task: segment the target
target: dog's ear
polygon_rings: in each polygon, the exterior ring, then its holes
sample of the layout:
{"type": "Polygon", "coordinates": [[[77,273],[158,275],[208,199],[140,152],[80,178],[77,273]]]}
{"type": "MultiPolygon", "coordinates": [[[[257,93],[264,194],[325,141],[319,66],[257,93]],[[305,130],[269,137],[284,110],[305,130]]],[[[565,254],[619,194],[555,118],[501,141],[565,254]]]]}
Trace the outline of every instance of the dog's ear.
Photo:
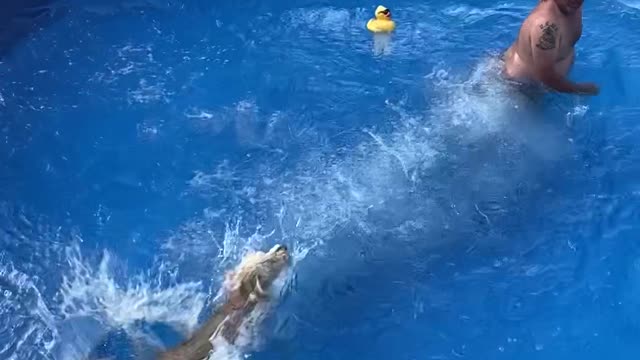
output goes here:
{"type": "Polygon", "coordinates": [[[255,287],[254,292],[255,295],[260,298],[263,299],[268,297],[268,293],[262,288],[259,277],[256,277],[255,287]]]}
{"type": "Polygon", "coordinates": [[[252,273],[250,274],[245,274],[245,276],[240,279],[239,278],[239,283],[237,285],[238,289],[242,295],[246,298],[245,299],[254,291],[256,275],[252,273]]]}

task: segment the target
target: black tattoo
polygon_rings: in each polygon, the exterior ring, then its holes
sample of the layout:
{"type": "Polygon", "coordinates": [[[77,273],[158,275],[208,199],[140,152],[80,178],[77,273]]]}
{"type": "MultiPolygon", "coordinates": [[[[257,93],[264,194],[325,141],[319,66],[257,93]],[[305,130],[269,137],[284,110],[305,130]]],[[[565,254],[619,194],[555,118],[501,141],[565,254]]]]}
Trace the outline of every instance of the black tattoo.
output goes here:
{"type": "Polygon", "coordinates": [[[539,49],[544,50],[550,50],[556,48],[556,43],[558,32],[558,28],[555,23],[546,22],[543,26],[541,23],[540,28],[542,30],[542,34],[539,39],[536,45],[539,49]]]}

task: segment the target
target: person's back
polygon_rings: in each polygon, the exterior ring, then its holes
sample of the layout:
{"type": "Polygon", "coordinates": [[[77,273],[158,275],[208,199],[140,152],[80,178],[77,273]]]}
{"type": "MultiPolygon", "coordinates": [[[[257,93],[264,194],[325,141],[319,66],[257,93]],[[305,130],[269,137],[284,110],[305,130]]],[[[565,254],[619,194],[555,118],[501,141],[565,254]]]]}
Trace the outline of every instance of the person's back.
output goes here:
{"type": "Polygon", "coordinates": [[[516,41],[507,51],[504,58],[505,62],[504,72],[507,77],[515,80],[529,82],[540,82],[556,91],[573,93],[594,94],[599,90],[594,84],[575,84],[567,80],[566,77],[574,61],[574,46],[580,38],[582,30],[582,0],[542,0],[522,24],[516,41]]]}

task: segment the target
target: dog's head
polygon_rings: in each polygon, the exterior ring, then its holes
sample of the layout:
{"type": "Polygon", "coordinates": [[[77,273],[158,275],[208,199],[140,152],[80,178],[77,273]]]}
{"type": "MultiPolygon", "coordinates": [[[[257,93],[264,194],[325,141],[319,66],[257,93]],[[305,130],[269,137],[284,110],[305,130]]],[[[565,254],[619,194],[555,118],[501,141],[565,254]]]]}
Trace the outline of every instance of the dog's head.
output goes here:
{"type": "Polygon", "coordinates": [[[274,246],[266,253],[259,251],[250,253],[245,256],[237,267],[226,275],[225,285],[228,290],[240,297],[239,301],[246,301],[251,294],[262,295],[258,292],[268,289],[278,277],[288,266],[290,257],[286,246],[278,244],[274,246]]]}

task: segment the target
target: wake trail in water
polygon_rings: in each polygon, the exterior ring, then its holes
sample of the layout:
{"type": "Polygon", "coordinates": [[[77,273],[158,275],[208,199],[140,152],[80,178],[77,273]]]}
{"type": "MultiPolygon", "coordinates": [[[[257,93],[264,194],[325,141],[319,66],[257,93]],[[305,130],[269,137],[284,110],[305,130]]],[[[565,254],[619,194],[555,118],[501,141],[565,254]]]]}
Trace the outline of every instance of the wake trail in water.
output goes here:
{"type": "MultiPolygon", "coordinates": [[[[188,196],[195,194],[211,202],[201,215],[186,222],[170,236],[160,240],[161,251],[151,271],[132,276],[124,271],[110,252],[105,251],[100,259],[84,259],[77,247],[66,249],[64,257],[67,263],[55,306],[45,306],[46,302],[24,275],[10,267],[3,268],[1,279],[10,282],[15,289],[2,304],[37,320],[23,338],[4,346],[0,351],[17,356],[21,342],[40,343],[41,352],[62,359],[80,359],[101,343],[105,335],[115,329],[123,329],[131,336],[140,336],[140,322],[169,324],[184,335],[193,329],[225,270],[235,264],[247,251],[267,248],[275,242],[287,243],[292,252],[294,266],[311,254],[320,258],[326,248],[336,246],[340,234],[347,231],[368,235],[390,234],[397,240],[426,239],[411,248],[437,246],[443,240],[430,234],[448,232],[460,235],[472,231],[476,217],[489,226],[504,207],[503,198],[522,181],[535,177],[539,159],[557,161],[564,157],[562,138],[544,137],[544,146],[537,140],[531,142],[531,134],[547,134],[545,130],[528,122],[526,135],[513,121],[529,103],[496,77],[498,63],[492,60],[480,64],[467,80],[454,79],[442,66],[426,76],[427,82],[437,90],[427,114],[410,112],[403,103],[390,103],[392,131],[365,129],[355,133],[353,145],[338,149],[331,146],[315,128],[299,128],[282,113],[269,122],[265,132],[256,131],[254,104],[248,101],[225,111],[235,122],[237,132],[250,135],[250,141],[270,150],[270,162],[261,165],[261,159],[242,165],[227,161],[219,164],[214,170],[201,170],[190,180],[188,196]],[[287,149],[280,134],[285,126],[288,133],[297,134],[290,140],[294,145],[315,143],[291,169],[272,166],[287,149]],[[34,303],[22,308],[22,299],[11,298],[12,294],[21,292],[34,303]],[[208,290],[199,280],[204,277],[215,279],[208,290]],[[219,202],[222,197],[231,201],[219,202]]],[[[185,118],[200,122],[218,118],[208,111],[185,111],[185,118]]],[[[261,335],[245,336],[248,342],[259,344],[261,335]]],[[[232,347],[228,350],[238,355],[238,348],[232,347]]]]}
{"type": "MultiPolygon", "coordinates": [[[[547,168],[568,158],[570,144],[556,127],[537,121],[536,104],[499,78],[501,62],[491,57],[473,69],[468,77],[451,76],[445,67],[439,67],[425,77],[428,84],[436,90],[427,112],[414,113],[402,103],[386,102],[391,114],[385,121],[392,124],[392,130],[364,129],[352,136],[351,145],[337,149],[323,144],[322,136],[312,130],[299,131],[282,115],[278,124],[302,136],[291,141],[321,144],[305,153],[292,169],[274,171],[258,164],[262,159],[243,167],[224,161],[211,172],[200,170],[190,183],[190,192],[212,202],[202,216],[189,221],[163,244],[167,261],[188,274],[198,274],[205,270],[236,262],[245,250],[267,247],[276,240],[285,243],[298,254],[293,257],[300,261],[310,255],[319,262],[330,262],[333,269],[349,266],[363,244],[342,244],[346,236],[367,241],[366,246],[384,252],[387,258],[406,256],[406,252],[432,248],[452,240],[469,242],[469,249],[482,245],[480,234],[492,233],[499,222],[518,206],[510,203],[509,196],[516,192],[527,194],[539,190],[530,185],[547,168]],[[376,239],[389,238],[409,245],[393,248],[376,239]],[[216,206],[221,192],[227,193],[225,206],[216,206]],[[344,252],[338,257],[327,258],[327,252],[344,252]]],[[[266,135],[260,141],[265,148],[276,142],[283,153],[282,142],[266,135]]],[[[570,112],[577,122],[587,110],[570,112]]],[[[318,281],[323,275],[319,273],[307,277],[307,281],[318,281]]],[[[270,133],[282,133],[275,127],[270,133]]]]}

